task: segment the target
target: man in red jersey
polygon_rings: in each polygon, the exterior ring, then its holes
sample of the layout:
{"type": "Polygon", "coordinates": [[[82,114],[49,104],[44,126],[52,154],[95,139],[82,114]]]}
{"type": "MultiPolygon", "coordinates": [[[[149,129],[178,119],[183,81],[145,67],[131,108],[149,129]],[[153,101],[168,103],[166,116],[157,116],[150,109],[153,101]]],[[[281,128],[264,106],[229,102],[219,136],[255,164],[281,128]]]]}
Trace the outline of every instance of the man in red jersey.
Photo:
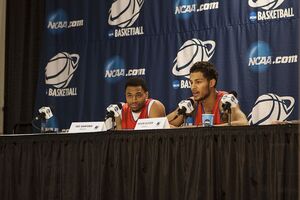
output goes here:
{"type": "Polygon", "coordinates": [[[191,98],[190,102],[196,102],[191,106],[188,100],[183,100],[178,104],[179,108],[178,108],[167,116],[170,124],[174,126],[179,126],[183,124],[185,115],[179,115],[178,110],[183,107],[185,108],[185,113],[189,116],[193,117],[195,126],[202,125],[202,114],[214,114],[214,125],[229,125],[228,116],[228,111],[225,112],[222,106],[224,102],[230,103],[231,107],[231,116],[230,125],[248,125],[247,119],[245,115],[241,110],[236,99],[233,94],[229,94],[223,91],[217,91],[216,88],[218,78],[218,74],[212,63],[207,62],[197,62],[191,67],[190,72],[190,76],[191,90],[193,95],[191,98]]]}
{"type": "Polygon", "coordinates": [[[115,104],[110,105],[107,109],[108,112],[114,112],[114,114],[116,125],[116,129],[120,130],[121,129],[134,129],[138,119],[147,118],[165,117],[166,116],[165,112],[165,108],[163,104],[158,100],[150,99],[147,87],[145,81],[141,78],[137,77],[133,77],[128,80],[125,86],[126,103],[122,105],[122,108],[115,104]]]}

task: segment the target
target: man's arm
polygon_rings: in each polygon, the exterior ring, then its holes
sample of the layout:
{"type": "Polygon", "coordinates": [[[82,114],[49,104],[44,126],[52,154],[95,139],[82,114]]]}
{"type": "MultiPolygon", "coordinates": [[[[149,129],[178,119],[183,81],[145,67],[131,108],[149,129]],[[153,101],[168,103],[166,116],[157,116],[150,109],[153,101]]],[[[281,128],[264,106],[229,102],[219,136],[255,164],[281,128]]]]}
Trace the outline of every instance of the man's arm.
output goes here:
{"type": "Polygon", "coordinates": [[[116,130],[122,130],[122,126],[121,117],[120,116],[115,118],[116,126],[116,130]]]}
{"type": "Polygon", "coordinates": [[[178,109],[180,108],[178,108],[172,112],[171,113],[167,115],[167,119],[168,119],[170,125],[177,127],[181,126],[183,124],[184,120],[184,119],[183,115],[178,115],[178,109]]]}
{"type": "MultiPolygon", "coordinates": [[[[239,105],[235,106],[237,107],[231,108],[231,125],[234,126],[240,126],[249,125],[248,122],[246,115],[242,112],[239,105]]],[[[217,125],[215,126],[229,126],[229,122],[228,121],[223,124],[217,125]]],[[[228,112],[227,110],[225,114],[228,116],[228,112]]]]}
{"type": "Polygon", "coordinates": [[[155,100],[152,105],[149,112],[149,118],[165,117],[166,116],[165,109],[164,105],[159,101],[157,100],[155,100]]]}
{"type": "Polygon", "coordinates": [[[248,122],[246,115],[242,112],[239,106],[235,107],[237,108],[232,108],[231,121],[231,125],[241,126],[245,125],[249,125],[248,122]]]}

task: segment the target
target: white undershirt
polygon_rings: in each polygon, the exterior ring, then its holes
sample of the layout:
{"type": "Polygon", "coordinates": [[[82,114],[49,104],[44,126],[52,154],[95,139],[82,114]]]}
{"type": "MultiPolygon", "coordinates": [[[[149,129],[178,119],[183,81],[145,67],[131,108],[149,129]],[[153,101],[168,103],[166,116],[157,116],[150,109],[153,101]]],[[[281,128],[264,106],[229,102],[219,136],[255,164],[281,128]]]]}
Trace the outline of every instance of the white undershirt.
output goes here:
{"type": "MultiPolygon", "coordinates": [[[[142,112],[131,112],[134,120],[137,121],[141,113],[142,112]]],[[[149,103],[148,108],[148,110],[147,113],[149,117],[150,110],[152,106],[155,101],[153,98],[149,103]]],[[[122,119],[122,114],[121,117],[122,119]]]]}

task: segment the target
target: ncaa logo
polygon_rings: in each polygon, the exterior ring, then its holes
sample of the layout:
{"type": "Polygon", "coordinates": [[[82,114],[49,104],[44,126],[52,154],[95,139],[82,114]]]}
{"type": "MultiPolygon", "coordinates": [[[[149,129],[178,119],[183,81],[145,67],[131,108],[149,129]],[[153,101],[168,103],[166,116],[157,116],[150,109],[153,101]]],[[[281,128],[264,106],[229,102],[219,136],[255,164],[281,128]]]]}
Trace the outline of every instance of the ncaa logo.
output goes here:
{"type": "Polygon", "coordinates": [[[285,96],[281,97],[275,94],[269,93],[261,96],[257,99],[250,115],[248,116],[250,125],[262,125],[271,124],[272,121],[277,121],[275,120],[283,121],[287,119],[293,111],[295,102],[294,98],[289,96],[285,96]]]}
{"type": "Polygon", "coordinates": [[[113,83],[117,82],[123,79],[125,75],[125,69],[126,71],[125,62],[120,56],[114,56],[106,61],[104,69],[105,78],[107,82],[113,83]]]}
{"type": "MultiPolygon", "coordinates": [[[[177,7],[182,5],[186,6],[184,5],[193,5],[195,4],[195,0],[175,0],[175,10],[176,8],[177,7]]],[[[176,16],[179,18],[185,19],[189,19],[193,14],[192,12],[183,12],[185,13],[180,13],[180,15],[177,14],[176,16]]]]}
{"type": "Polygon", "coordinates": [[[173,75],[178,76],[184,76],[188,78],[190,73],[190,69],[195,62],[202,61],[209,61],[212,57],[215,51],[215,47],[216,45],[214,41],[210,40],[206,41],[202,41],[199,39],[193,38],[195,39],[188,40],[181,46],[178,52],[176,57],[173,62],[173,67],[172,71],[173,75]]]}
{"type": "Polygon", "coordinates": [[[56,11],[49,15],[48,19],[48,23],[47,27],[50,32],[54,34],[55,33],[60,33],[62,32],[65,27],[66,29],[68,19],[67,16],[67,15],[64,10],[60,9],[56,11]]]}
{"type": "Polygon", "coordinates": [[[265,10],[275,9],[281,5],[284,1],[285,0],[248,0],[248,3],[250,7],[255,8],[261,8],[265,10]]]}
{"type": "Polygon", "coordinates": [[[256,72],[266,72],[270,64],[272,64],[271,59],[272,52],[270,47],[269,44],[263,41],[258,41],[256,42],[255,42],[251,45],[250,50],[248,54],[248,60],[249,58],[248,66],[249,66],[251,71],[256,72]]]}
{"type": "Polygon", "coordinates": [[[176,89],[180,88],[180,82],[178,80],[174,80],[172,83],[173,88],[176,89]]]}
{"type": "Polygon", "coordinates": [[[117,26],[122,28],[129,27],[136,21],[139,16],[142,7],[144,3],[144,0],[115,0],[112,4],[111,9],[110,7],[109,13],[108,24],[113,26],[117,26]]]}
{"type": "Polygon", "coordinates": [[[54,86],[56,88],[66,88],[71,80],[78,66],[79,58],[80,58],[78,54],[71,54],[64,52],[60,53],[57,54],[57,55],[50,59],[45,69],[45,82],[46,84],[54,86]]]}
{"type": "Polygon", "coordinates": [[[253,11],[253,12],[250,13],[249,19],[253,22],[255,22],[257,19],[257,13],[253,11]]]}

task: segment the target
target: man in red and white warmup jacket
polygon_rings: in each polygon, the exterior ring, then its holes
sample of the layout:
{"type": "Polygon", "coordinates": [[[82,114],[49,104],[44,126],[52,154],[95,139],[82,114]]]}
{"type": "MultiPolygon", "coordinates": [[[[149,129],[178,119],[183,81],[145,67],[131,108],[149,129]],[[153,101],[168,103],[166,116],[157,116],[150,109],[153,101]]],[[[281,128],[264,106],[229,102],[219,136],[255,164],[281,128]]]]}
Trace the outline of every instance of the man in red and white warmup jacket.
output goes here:
{"type": "Polygon", "coordinates": [[[123,104],[121,108],[116,104],[111,104],[106,110],[109,112],[113,112],[114,114],[116,125],[116,129],[120,130],[123,129],[134,129],[138,119],[147,118],[151,118],[164,117],[166,116],[165,112],[165,108],[163,104],[159,101],[154,99],[149,98],[148,90],[144,79],[138,77],[134,77],[129,79],[126,83],[125,88],[126,103],[123,104]]]}
{"type": "Polygon", "coordinates": [[[213,64],[208,62],[197,62],[190,68],[190,78],[192,97],[186,100],[181,101],[178,105],[178,108],[167,116],[170,124],[176,127],[183,125],[185,115],[178,115],[178,110],[184,107],[186,116],[191,116],[194,120],[194,126],[202,126],[202,114],[214,114],[214,120],[213,124],[218,126],[223,126],[230,125],[235,126],[244,125],[248,125],[247,119],[245,115],[241,110],[238,101],[234,95],[223,91],[216,90],[216,87],[218,79],[218,74],[213,64]],[[231,120],[228,124],[228,113],[223,110],[223,103],[230,103],[231,107],[231,120]],[[194,102],[192,106],[192,102],[194,102]]]}

